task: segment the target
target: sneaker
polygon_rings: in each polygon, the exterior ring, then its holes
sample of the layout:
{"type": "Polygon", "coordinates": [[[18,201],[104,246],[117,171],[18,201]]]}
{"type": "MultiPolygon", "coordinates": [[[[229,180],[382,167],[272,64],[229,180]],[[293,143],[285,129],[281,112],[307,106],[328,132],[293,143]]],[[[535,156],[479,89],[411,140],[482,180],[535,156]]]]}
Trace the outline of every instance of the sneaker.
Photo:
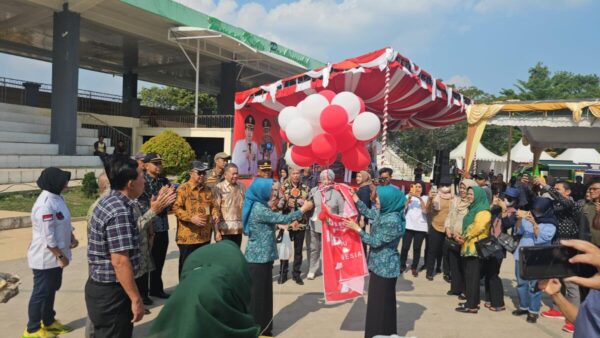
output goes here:
{"type": "Polygon", "coordinates": [[[541,315],[543,317],[548,318],[565,320],[565,318],[563,314],[559,311],[554,309],[550,309],[550,310],[542,312],[541,315]]]}
{"type": "Polygon", "coordinates": [[[574,333],[575,328],[574,324],[568,321],[567,320],[565,324],[562,328],[563,331],[570,333],[574,333]]]}
{"type": "Polygon", "coordinates": [[[308,273],[307,275],[307,279],[310,280],[314,280],[315,278],[315,274],[313,273],[308,273]]]}
{"type": "Polygon", "coordinates": [[[534,324],[536,323],[539,316],[536,314],[529,313],[526,320],[528,323],[532,323],[534,324]]]}
{"type": "Polygon", "coordinates": [[[31,333],[26,330],[28,329],[26,329],[21,337],[22,338],[53,338],[58,337],[53,333],[49,332],[43,327],[40,328],[40,329],[36,331],[31,333]]]}
{"type": "Polygon", "coordinates": [[[60,321],[56,320],[50,325],[45,327],[46,331],[47,331],[56,335],[67,333],[73,331],[73,329],[67,325],[63,325],[60,321]]]}

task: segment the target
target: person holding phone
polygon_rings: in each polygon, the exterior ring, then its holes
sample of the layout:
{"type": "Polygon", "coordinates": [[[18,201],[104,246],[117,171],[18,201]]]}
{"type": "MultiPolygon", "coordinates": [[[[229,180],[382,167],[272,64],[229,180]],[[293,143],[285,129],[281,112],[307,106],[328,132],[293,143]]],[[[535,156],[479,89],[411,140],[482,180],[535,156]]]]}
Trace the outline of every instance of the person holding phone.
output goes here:
{"type": "MultiPolygon", "coordinates": [[[[573,338],[579,338],[596,337],[600,336],[600,272],[597,272],[594,276],[587,278],[577,276],[565,278],[565,281],[576,284],[580,286],[590,288],[591,290],[587,297],[578,308],[573,304],[561,293],[561,283],[559,279],[541,280],[538,285],[540,289],[552,297],[553,302],[558,306],[567,320],[575,324],[573,338]]],[[[568,261],[573,264],[581,263],[591,265],[600,271],[600,250],[597,246],[589,242],[580,240],[562,240],[559,244],[576,249],[582,253],[573,257],[568,261]]]]}
{"type": "Polygon", "coordinates": [[[520,275],[519,262],[519,251],[521,247],[530,246],[535,246],[550,245],[555,234],[557,221],[554,215],[552,200],[541,197],[536,197],[532,203],[532,207],[530,212],[523,212],[521,211],[517,213],[518,221],[516,227],[516,234],[522,236],[518,246],[514,254],[515,262],[515,273],[517,281],[517,293],[519,301],[519,308],[511,312],[515,316],[527,315],[527,322],[535,324],[539,316],[541,305],[541,292],[537,287],[537,280],[523,280],[520,275]]]}
{"type": "Polygon", "coordinates": [[[420,258],[422,244],[427,234],[428,228],[427,215],[428,209],[427,205],[429,196],[423,195],[424,189],[424,183],[418,182],[411,186],[406,205],[406,230],[403,237],[400,258],[400,270],[402,274],[407,268],[406,264],[408,253],[413,243],[413,260],[411,266],[411,272],[414,277],[418,277],[418,265],[420,258]]]}

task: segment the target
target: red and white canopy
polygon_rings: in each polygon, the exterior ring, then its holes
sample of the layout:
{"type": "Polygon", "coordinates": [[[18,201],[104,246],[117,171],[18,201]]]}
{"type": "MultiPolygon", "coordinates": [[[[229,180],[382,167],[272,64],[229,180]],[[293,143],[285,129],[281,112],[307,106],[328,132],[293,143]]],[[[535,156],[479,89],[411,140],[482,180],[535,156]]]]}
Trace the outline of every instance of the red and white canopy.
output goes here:
{"type": "Polygon", "coordinates": [[[351,91],[363,99],[368,110],[382,117],[384,109],[386,67],[389,67],[389,84],[388,111],[390,118],[388,129],[421,128],[435,128],[455,124],[466,119],[465,105],[470,104],[470,100],[446,85],[391,48],[384,48],[362,56],[345,60],[341,62],[293,76],[276,82],[236,93],[235,104],[236,110],[255,110],[275,117],[285,106],[295,106],[307,96],[325,89],[336,92],[351,91]]]}

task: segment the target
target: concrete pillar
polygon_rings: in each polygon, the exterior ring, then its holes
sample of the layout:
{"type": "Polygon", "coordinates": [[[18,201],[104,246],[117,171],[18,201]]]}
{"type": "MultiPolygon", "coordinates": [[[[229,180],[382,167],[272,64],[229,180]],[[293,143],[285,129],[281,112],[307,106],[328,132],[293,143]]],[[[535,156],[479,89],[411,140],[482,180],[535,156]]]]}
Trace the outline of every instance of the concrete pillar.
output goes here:
{"type": "Polygon", "coordinates": [[[226,115],[234,115],[234,102],[236,90],[237,76],[237,70],[236,63],[231,62],[229,63],[221,63],[221,84],[220,93],[217,98],[219,114],[226,115]]]}
{"type": "Polygon", "coordinates": [[[80,14],[68,10],[68,4],[64,3],[62,12],[54,13],[53,24],[52,78],[51,121],[51,143],[58,144],[60,155],[76,155],[77,121],[78,86],[80,27],[80,14]]]}
{"type": "Polygon", "coordinates": [[[24,104],[28,106],[37,107],[38,107],[38,103],[39,91],[41,84],[37,83],[29,82],[24,82],[23,86],[25,90],[24,97],[24,104]]]}
{"type": "Polygon", "coordinates": [[[138,65],[138,43],[136,39],[128,37],[123,39],[123,63],[124,69],[122,89],[122,113],[126,116],[139,117],[139,100],[137,99],[138,85],[138,74],[134,72],[138,65]]]}

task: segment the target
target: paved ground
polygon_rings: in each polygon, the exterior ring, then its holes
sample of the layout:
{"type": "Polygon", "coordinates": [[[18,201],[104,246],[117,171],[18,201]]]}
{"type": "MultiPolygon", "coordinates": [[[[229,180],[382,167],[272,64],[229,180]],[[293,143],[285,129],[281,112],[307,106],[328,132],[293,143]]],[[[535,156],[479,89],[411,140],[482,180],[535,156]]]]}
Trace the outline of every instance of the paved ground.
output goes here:
{"type": "MultiPolygon", "coordinates": [[[[439,276],[432,282],[426,280],[423,273],[417,279],[407,275],[397,281],[398,316],[398,335],[413,337],[471,337],[476,338],[515,337],[570,337],[561,331],[562,321],[542,318],[535,324],[528,324],[523,317],[515,318],[510,313],[514,308],[514,265],[511,259],[505,259],[501,275],[506,293],[507,312],[494,313],[485,308],[476,315],[456,313],[454,309],[458,302],[456,297],[445,296],[448,286],[439,276]]],[[[289,281],[281,287],[275,284],[274,309],[274,334],[281,337],[362,337],[366,307],[365,298],[336,305],[325,305],[322,296],[322,277],[307,282],[303,287],[289,281]]],[[[0,337],[19,337],[24,329],[27,321],[27,305],[32,286],[32,273],[28,268],[25,256],[31,229],[0,230],[0,271],[16,273],[22,277],[21,293],[7,304],[0,304],[0,337]]],[[[82,246],[74,251],[74,262],[65,270],[62,289],[57,293],[56,308],[58,318],[77,329],[63,337],[84,337],[83,329],[86,315],[83,288],[87,275],[87,266],[85,258],[85,224],[79,221],[74,225],[82,246]]],[[[171,241],[164,276],[166,286],[171,290],[177,286],[177,264],[178,252],[175,243],[171,241]]],[[[158,300],[156,305],[151,308],[152,314],[145,317],[143,321],[135,327],[134,337],[144,337],[153,320],[163,307],[158,300]]]]}

